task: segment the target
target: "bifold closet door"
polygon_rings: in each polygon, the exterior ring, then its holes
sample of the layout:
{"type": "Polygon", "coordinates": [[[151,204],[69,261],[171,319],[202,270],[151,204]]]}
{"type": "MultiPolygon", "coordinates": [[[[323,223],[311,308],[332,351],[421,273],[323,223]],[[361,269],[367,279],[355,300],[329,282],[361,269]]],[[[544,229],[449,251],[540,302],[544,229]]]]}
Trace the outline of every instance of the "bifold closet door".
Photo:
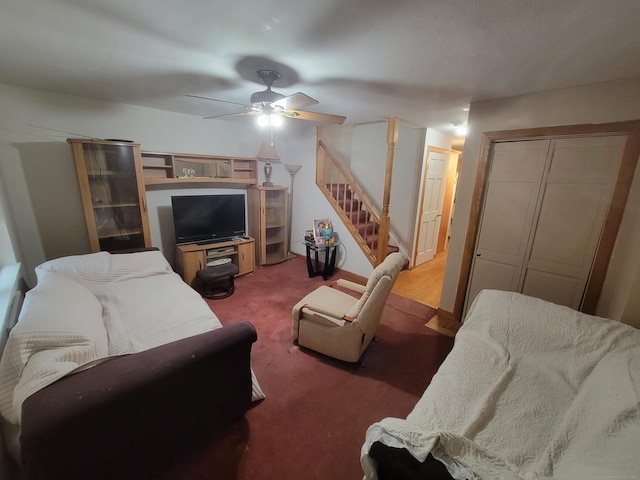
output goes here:
{"type": "Polygon", "coordinates": [[[467,295],[466,309],[481,289],[493,289],[510,291],[518,291],[520,279],[523,269],[540,189],[550,142],[546,140],[498,143],[494,145],[484,201],[481,220],[467,295]]]}
{"type": "Polygon", "coordinates": [[[496,143],[493,150],[476,247],[465,304],[465,312],[479,291],[486,288],[521,292],[525,294],[579,309],[597,249],[622,157],[626,136],[602,136],[496,143]]]}
{"type": "Polygon", "coordinates": [[[539,212],[530,254],[522,282],[522,293],[574,308],[579,310],[590,273],[612,196],[622,157],[626,136],[557,139],[552,142],[544,188],[542,192],[539,212]]]}

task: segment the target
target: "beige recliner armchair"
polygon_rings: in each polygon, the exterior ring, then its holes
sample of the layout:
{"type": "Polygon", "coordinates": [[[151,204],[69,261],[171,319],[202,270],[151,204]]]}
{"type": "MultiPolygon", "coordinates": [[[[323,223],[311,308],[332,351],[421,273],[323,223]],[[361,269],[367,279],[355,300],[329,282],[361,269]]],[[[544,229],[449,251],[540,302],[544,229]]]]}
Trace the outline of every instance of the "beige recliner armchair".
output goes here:
{"type": "Polygon", "coordinates": [[[365,286],[343,279],[338,280],[338,285],[362,294],[359,299],[340,290],[323,285],[307,295],[293,307],[293,335],[300,345],[340,360],[351,362],[358,362],[361,356],[373,339],[377,327],[381,319],[385,303],[399,273],[404,266],[407,260],[403,254],[396,252],[387,256],[384,261],[375,268],[365,286]]]}

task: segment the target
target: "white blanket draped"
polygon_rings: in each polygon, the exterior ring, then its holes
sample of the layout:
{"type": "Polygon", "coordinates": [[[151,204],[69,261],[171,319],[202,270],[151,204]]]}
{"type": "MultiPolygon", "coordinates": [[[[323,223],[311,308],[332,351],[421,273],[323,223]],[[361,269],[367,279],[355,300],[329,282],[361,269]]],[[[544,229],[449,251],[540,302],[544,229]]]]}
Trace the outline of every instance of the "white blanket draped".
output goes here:
{"type": "Polygon", "coordinates": [[[386,418],[368,428],[361,458],[367,479],[377,479],[373,462],[368,453],[372,443],[379,441],[390,446],[407,449],[421,462],[430,453],[445,464],[454,478],[547,479],[571,479],[636,478],[640,470],[638,451],[640,440],[640,331],[615,321],[590,316],[537,299],[510,292],[483,291],[474,303],[464,324],[456,336],[454,348],[407,419],[386,418]]]}

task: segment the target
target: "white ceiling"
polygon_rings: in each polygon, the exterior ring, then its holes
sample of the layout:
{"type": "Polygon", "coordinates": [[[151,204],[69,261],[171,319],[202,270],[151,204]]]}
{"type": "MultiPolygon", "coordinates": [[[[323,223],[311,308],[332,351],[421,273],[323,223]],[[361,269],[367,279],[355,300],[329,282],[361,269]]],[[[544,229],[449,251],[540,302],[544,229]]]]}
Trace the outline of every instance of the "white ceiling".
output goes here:
{"type": "Polygon", "coordinates": [[[283,76],[273,89],[287,95],[300,91],[320,101],[306,110],[345,115],[348,123],[372,122],[398,115],[411,125],[450,131],[453,124],[466,121],[465,107],[474,101],[640,76],[640,0],[625,0],[153,0],[0,0],[0,82],[202,116],[238,112],[236,105],[185,97],[186,93],[246,104],[252,92],[264,89],[254,72],[260,68],[276,68],[283,76]]]}

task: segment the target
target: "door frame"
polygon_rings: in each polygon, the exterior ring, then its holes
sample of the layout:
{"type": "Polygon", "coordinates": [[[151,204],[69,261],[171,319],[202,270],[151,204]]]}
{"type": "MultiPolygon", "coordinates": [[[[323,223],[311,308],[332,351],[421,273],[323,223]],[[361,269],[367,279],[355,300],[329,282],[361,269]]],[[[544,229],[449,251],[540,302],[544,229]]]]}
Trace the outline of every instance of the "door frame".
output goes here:
{"type": "Polygon", "coordinates": [[[454,306],[453,317],[461,322],[466,292],[470,276],[474,250],[478,233],[483,201],[487,185],[489,161],[495,143],[505,141],[527,140],[553,138],[565,136],[628,135],[611,202],[605,220],[602,235],[594,259],[593,267],[586,286],[581,311],[590,314],[595,312],[620,226],[640,153],[640,120],[594,124],[582,124],[486,132],[482,133],[482,141],[469,217],[468,224],[454,306]]]}

